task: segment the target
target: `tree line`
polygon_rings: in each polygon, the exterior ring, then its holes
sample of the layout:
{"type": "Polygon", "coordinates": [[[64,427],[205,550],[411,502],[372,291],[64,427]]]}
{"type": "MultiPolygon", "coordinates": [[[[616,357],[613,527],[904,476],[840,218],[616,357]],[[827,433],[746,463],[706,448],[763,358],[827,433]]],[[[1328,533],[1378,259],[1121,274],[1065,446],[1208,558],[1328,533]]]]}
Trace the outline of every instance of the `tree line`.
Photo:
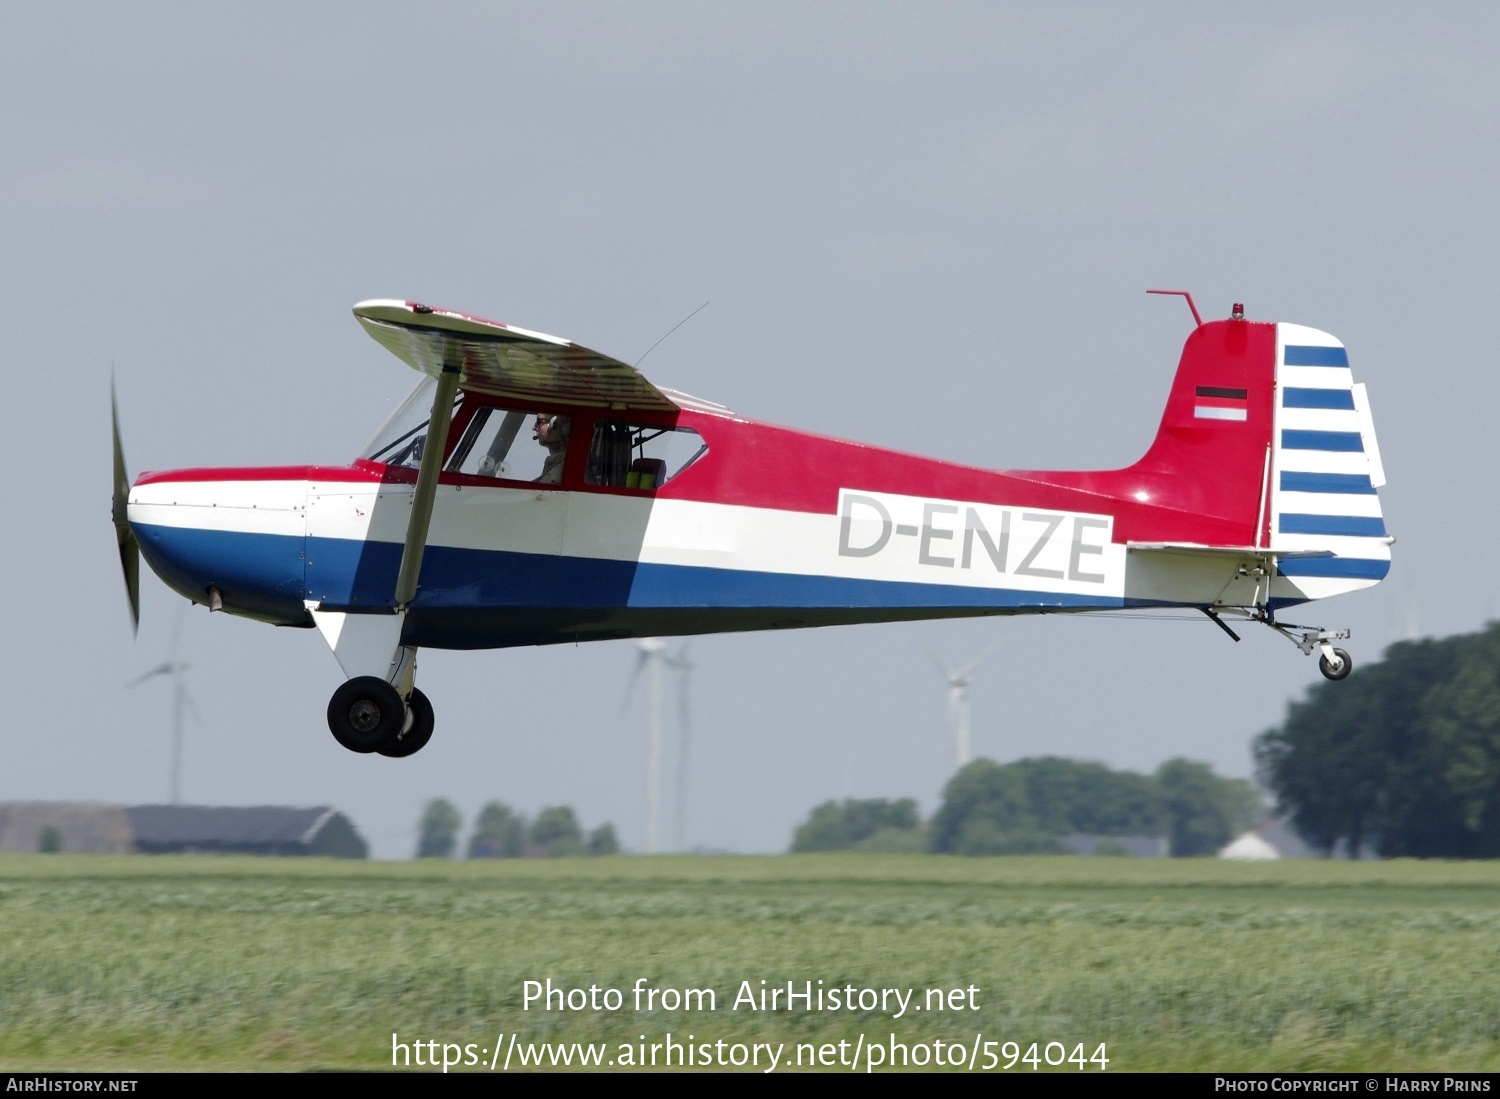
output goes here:
{"type": "Polygon", "coordinates": [[[1500,622],[1476,633],[1402,642],[1388,648],[1381,661],[1361,666],[1344,682],[1319,684],[1290,706],[1284,722],[1257,738],[1255,752],[1261,783],[1274,793],[1279,807],[1314,847],[1355,855],[1367,848],[1387,857],[1500,858],[1500,622]]]}
{"type": "MultiPolygon", "coordinates": [[[[1153,775],[1112,770],[1103,764],[1042,756],[1004,764],[981,758],[960,769],[945,787],[941,806],[930,821],[921,821],[915,800],[855,799],[820,804],[794,833],[793,852],[844,849],[875,851],[920,851],[980,855],[1066,852],[1063,837],[1080,833],[1100,837],[1162,837],[1173,856],[1211,855],[1264,813],[1260,801],[1249,781],[1217,777],[1209,765],[1180,758],[1163,763],[1153,775]]],[[[1105,843],[1095,851],[1125,850],[1119,843],[1105,843]]]]}
{"type": "MultiPolygon", "coordinates": [[[[612,824],[605,823],[585,835],[571,807],[564,806],[544,808],[531,820],[499,801],[490,801],[480,810],[465,850],[467,858],[565,857],[616,854],[620,847],[612,824]]],[[[419,820],[416,858],[454,858],[458,851],[463,819],[459,811],[448,799],[436,798],[427,803],[419,820]]]]}

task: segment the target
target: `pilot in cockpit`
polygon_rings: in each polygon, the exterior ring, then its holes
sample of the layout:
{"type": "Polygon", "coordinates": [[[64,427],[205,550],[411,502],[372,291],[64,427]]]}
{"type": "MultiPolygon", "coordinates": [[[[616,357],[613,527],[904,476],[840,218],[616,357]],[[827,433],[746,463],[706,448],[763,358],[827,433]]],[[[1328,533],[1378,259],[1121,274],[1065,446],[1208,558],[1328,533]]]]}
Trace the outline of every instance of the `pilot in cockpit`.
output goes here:
{"type": "Polygon", "coordinates": [[[561,484],[571,422],[570,416],[558,414],[550,415],[539,413],[534,424],[535,440],[548,450],[541,475],[535,483],[550,484],[561,484]]]}

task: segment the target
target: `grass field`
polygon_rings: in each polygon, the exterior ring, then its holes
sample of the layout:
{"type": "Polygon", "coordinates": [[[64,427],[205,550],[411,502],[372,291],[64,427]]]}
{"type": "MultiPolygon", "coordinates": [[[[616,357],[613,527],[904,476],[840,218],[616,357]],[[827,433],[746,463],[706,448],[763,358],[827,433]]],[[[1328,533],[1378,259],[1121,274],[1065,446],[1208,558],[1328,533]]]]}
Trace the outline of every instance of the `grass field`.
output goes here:
{"type": "Polygon", "coordinates": [[[1066,858],[955,859],[927,856],[642,857],[477,863],[361,863],[295,859],[0,855],[0,1069],[389,1068],[393,1041],[474,1044],[486,1067],[497,1038],[618,1044],[663,1042],[784,1043],[783,1068],[801,1043],[913,1043],[1058,1042],[1092,1056],[1104,1042],[1110,1070],[1493,1070],[1500,1067],[1500,864],[1282,862],[1278,863],[1066,858]],[[965,990],[958,1009],[893,1011],[731,1010],[742,981],[756,991],[766,987],[885,989],[965,990]],[[551,978],[555,986],[620,990],[620,1010],[522,1010],[523,981],[551,978]],[[642,978],[646,989],[714,989],[718,1010],[633,1010],[633,989],[642,978]]]}

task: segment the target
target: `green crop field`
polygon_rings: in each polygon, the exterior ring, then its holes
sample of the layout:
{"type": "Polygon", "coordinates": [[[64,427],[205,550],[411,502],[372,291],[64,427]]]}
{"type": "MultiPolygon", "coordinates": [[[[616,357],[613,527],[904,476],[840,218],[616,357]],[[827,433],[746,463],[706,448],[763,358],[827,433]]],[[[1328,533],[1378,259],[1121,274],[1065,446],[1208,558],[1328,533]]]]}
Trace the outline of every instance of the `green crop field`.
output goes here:
{"type": "Polygon", "coordinates": [[[1279,863],[1062,858],[959,859],[927,856],[641,857],[466,863],[365,863],[291,859],[0,855],[0,1068],[92,1070],[389,1068],[393,1057],[464,1060],[480,1071],[537,1043],[601,1043],[601,1062],[663,1061],[676,1041],[676,1058],[778,1056],[778,1071],[815,1061],[952,1059],[1033,1072],[1024,1058],[1064,1060],[1056,1071],[1098,1072],[1099,1045],[1110,1070],[1500,1069],[1500,864],[1283,862],[1279,863]],[[579,1008],[523,1002],[527,981],[550,981],[579,1008]],[[785,1002],[788,984],[815,1002],[785,1002]]]}

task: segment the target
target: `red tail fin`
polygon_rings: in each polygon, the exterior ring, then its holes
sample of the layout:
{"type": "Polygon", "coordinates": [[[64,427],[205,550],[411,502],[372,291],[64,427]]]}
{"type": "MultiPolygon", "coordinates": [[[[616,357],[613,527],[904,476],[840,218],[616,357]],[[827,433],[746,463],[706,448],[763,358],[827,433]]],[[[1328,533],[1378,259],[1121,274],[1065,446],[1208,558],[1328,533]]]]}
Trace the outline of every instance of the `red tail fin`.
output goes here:
{"type": "Polygon", "coordinates": [[[1085,489],[1120,499],[1114,537],[1120,541],[1171,541],[1244,546],[1264,543],[1267,464],[1274,421],[1276,329],[1272,323],[1226,320],[1201,324],[1188,336],[1156,438],[1142,459],[1126,469],[1096,472],[1051,472],[1031,475],[1058,485],[1085,489]]]}

